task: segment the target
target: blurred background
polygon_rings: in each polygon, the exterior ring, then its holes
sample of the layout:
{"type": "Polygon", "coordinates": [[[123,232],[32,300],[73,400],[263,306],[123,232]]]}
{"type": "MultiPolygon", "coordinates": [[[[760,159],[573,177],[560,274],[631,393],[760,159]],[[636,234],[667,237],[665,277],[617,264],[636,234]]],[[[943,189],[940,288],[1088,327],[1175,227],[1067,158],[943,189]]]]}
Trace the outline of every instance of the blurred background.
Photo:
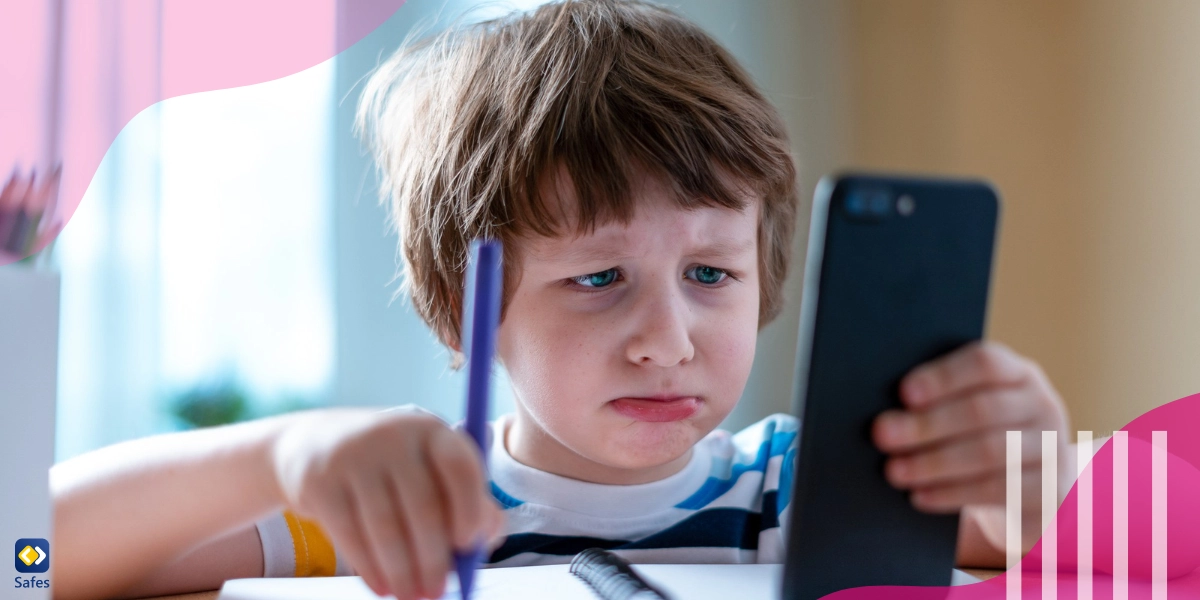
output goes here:
{"type": "MultiPolygon", "coordinates": [[[[821,174],[849,168],[987,177],[1005,198],[988,334],[1041,363],[1070,407],[1073,428],[1105,434],[1154,407],[1200,390],[1200,170],[1193,167],[1200,157],[1200,3],[1182,1],[794,0],[755,2],[677,0],[670,5],[702,25],[737,56],[783,113],[793,137],[804,196],[785,313],[761,333],[752,379],[727,426],[734,429],[791,406],[799,296],[811,193],[821,174]]],[[[57,459],[125,439],[315,406],[420,404],[453,421],[461,417],[462,376],[449,371],[447,355],[402,298],[393,302],[396,240],[386,232],[372,165],[350,130],[362,78],[418,25],[427,31],[537,5],[537,0],[478,3],[467,0],[410,0],[376,31],[332,60],[288,77],[256,85],[167,99],[142,112],[119,134],[50,258],[62,275],[57,459]]],[[[331,0],[331,29],[346,17],[346,3],[331,0]]],[[[503,384],[497,414],[511,408],[511,394],[503,384]]]]}

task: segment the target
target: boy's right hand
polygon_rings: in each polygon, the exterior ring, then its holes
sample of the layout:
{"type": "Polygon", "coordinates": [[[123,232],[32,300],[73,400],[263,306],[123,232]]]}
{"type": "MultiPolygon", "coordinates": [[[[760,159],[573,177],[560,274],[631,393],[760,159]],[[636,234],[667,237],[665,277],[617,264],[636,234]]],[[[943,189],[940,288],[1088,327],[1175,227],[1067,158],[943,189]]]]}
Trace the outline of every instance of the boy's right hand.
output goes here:
{"type": "Polygon", "coordinates": [[[441,597],[454,549],[465,551],[496,537],[503,527],[503,514],[488,492],[480,451],[466,434],[452,430],[434,417],[422,414],[331,409],[300,415],[278,436],[273,447],[274,470],[283,499],[291,510],[320,524],[373,591],[380,595],[393,594],[400,600],[441,597]]]}

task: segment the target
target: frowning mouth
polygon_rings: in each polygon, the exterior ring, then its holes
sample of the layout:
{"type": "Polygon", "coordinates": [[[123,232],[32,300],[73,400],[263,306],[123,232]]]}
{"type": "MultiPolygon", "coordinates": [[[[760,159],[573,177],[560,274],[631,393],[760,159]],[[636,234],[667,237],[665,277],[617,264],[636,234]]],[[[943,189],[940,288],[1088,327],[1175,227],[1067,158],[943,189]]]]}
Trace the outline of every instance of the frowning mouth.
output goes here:
{"type": "Polygon", "coordinates": [[[690,417],[696,413],[700,406],[700,398],[693,396],[676,396],[672,397],[624,397],[613,400],[610,404],[614,410],[625,417],[644,422],[669,422],[682,420],[690,417]]]}

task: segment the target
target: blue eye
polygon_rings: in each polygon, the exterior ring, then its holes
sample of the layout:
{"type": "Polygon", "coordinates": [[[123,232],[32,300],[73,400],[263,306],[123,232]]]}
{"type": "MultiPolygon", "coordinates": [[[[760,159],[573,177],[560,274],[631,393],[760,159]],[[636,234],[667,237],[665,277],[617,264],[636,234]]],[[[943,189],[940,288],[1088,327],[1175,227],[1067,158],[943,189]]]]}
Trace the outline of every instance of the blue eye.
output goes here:
{"type": "Polygon", "coordinates": [[[609,269],[604,271],[581,276],[572,278],[573,282],[586,287],[593,287],[598,288],[607,286],[617,279],[617,269],[609,269]]]}
{"type": "Polygon", "coordinates": [[[689,271],[694,274],[695,279],[701,283],[708,285],[712,285],[720,282],[729,274],[725,271],[718,268],[706,266],[697,266],[689,271]]]}

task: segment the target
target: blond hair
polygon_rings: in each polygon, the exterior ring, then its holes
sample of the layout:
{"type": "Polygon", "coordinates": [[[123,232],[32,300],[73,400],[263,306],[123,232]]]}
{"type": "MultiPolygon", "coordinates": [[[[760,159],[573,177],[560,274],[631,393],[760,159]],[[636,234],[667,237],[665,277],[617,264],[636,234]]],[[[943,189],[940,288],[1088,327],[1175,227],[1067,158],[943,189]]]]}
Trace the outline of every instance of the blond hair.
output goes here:
{"type": "MultiPolygon", "coordinates": [[[[399,233],[403,280],[397,295],[408,291],[415,311],[453,352],[458,366],[463,278],[470,240],[482,236],[504,241],[506,265],[513,265],[521,236],[563,234],[565,225],[538,194],[541,180],[563,170],[573,184],[578,206],[571,210],[576,234],[613,220],[628,224],[636,207],[630,184],[640,170],[664,179],[681,207],[716,206],[745,209],[747,186],[761,202],[759,232],[760,328],[781,311],[797,203],[796,176],[783,121],[731,55],[698,27],[664,7],[625,0],[564,0],[535,10],[454,29],[414,44],[405,44],[373,72],[359,101],[356,129],[373,154],[381,174],[381,200],[389,207],[389,225],[399,233]]],[[[506,268],[504,298],[508,300],[518,279],[514,269],[506,268]]]]}

